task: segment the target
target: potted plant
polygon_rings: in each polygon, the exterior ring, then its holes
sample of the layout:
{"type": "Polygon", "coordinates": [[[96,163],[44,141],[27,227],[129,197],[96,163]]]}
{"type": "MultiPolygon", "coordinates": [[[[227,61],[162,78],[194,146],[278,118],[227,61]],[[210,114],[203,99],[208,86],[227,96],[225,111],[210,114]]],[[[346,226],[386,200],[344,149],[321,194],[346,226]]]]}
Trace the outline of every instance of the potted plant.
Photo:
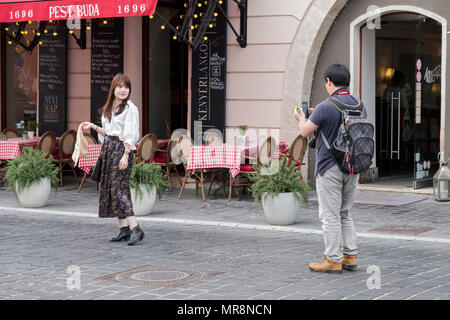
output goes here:
{"type": "Polygon", "coordinates": [[[41,207],[45,206],[49,198],[52,184],[56,190],[59,182],[59,170],[52,162],[51,156],[47,157],[47,153],[28,147],[23,149],[22,155],[14,159],[8,161],[7,165],[8,169],[5,175],[5,180],[8,184],[8,188],[14,191],[20,204],[25,207],[41,207]]]}
{"type": "Polygon", "coordinates": [[[245,136],[247,129],[248,131],[248,126],[246,125],[239,125],[238,127],[240,134],[240,136],[238,138],[238,145],[244,145],[245,141],[245,136]]]}
{"type": "Polygon", "coordinates": [[[28,121],[27,122],[27,127],[28,131],[27,131],[29,138],[33,138],[34,137],[37,125],[36,121],[34,120],[30,120],[28,121]]]}
{"type": "Polygon", "coordinates": [[[130,177],[130,185],[134,214],[140,216],[150,214],[156,202],[156,193],[160,194],[168,185],[163,175],[159,166],[153,163],[136,162],[132,169],[130,177]]]}
{"type": "Polygon", "coordinates": [[[270,224],[277,225],[287,225],[295,223],[303,202],[307,207],[308,201],[308,195],[309,187],[306,181],[302,180],[301,171],[295,170],[295,163],[293,162],[287,167],[287,160],[284,155],[278,165],[274,161],[271,166],[261,167],[261,168],[254,164],[255,174],[249,177],[253,183],[250,189],[254,198],[257,202],[262,202],[264,213],[267,220],[270,224]]]}

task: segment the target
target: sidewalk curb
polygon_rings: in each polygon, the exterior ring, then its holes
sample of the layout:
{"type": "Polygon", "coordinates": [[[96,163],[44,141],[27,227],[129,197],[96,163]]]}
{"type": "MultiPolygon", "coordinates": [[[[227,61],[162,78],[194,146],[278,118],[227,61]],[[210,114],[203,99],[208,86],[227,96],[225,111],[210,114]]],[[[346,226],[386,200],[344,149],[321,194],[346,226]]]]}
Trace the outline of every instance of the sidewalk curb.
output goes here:
{"type": "MultiPolygon", "coordinates": [[[[200,225],[205,225],[223,227],[244,229],[251,230],[261,230],[287,232],[299,233],[306,234],[323,235],[323,231],[317,229],[301,228],[289,226],[281,226],[265,225],[249,224],[233,222],[214,221],[202,220],[179,219],[171,218],[155,218],[143,216],[138,216],[139,221],[181,224],[200,225]]],[[[434,238],[430,237],[408,236],[394,235],[375,233],[357,232],[357,237],[364,238],[393,240],[414,241],[441,243],[450,243],[450,238],[434,238]]],[[[0,215],[3,210],[13,211],[20,214],[33,213],[42,213],[46,214],[68,216],[77,217],[98,218],[96,213],[84,213],[64,211],[55,211],[39,209],[6,207],[0,207],[0,215]]]]}

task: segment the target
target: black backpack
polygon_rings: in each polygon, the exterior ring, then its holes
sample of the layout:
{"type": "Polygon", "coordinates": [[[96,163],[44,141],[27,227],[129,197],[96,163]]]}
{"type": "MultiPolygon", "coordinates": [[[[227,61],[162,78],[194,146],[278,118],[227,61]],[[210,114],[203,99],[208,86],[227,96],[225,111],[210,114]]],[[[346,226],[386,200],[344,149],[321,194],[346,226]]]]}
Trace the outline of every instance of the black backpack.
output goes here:
{"type": "Polygon", "coordinates": [[[331,147],[321,130],[321,136],[327,148],[331,153],[342,172],[352,175],[363,172],[369,169],[374,155],[374,127],[367,118],[367,116],[363,111],[363,104],[360,100],[357,106],[353,106],[344,104],[336,98],[331,97],[326,100],[336,107],[340,112],[342,116],[342,122],[339,128],[338,135],[331,147]]]}

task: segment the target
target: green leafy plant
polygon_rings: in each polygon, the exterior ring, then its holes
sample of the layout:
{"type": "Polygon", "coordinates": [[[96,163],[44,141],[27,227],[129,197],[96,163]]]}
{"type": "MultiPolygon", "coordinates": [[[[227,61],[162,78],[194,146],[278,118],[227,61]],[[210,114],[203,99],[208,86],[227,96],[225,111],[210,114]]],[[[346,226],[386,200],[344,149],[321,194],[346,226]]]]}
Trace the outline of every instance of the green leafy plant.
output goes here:
{"type": "Polygon", "coordinates": [[[161,167],[153,163],[136,162],[133,166],[130,177],[130,186],[136,190],[136,196],[139,200],[143,195],[143,190],[150,192],[151,188],[155,187],[159,194],[165,187],[168,187],[166,180],[161,171],[161,167]]]}
{"type": "Polygon", "coordinates": [[[294,161],[287,167],[287,159],[284,155],[278,166],[266,166],[261,168],[254,163],[255,174],[249,177],[253,183],[250,189],[254,198],[257,202],[260,202],[268,196],[271,195],[275,196],[281,193],[292,192],[295,198],[300,203],[303,201],[308,206],[308,192],[310,189],[306,181],[301,179],[301,174],[300,170],[296,171],[294,161]]]}
{"type": "Polygon", "coordinates": [[[238,127],[241,133],[241,135],[245,135],[246,131],[248,130],[248,126],[246,125],[239,125],[238,127]]]}
{"type": "Polygon", "coordinates": [[[27,120],[27,125],[28,131],[35,131],[37,126],[37,124],[35,120],[29,120],[28,122],[27,120]]]}
{"type": "Polygon", "coordinates": [[[8,184],[8,188],[12,190],[17,194],[19,192],[44,178],[48,178],[51,182],[54,188],[57,190],[59,182],[59,169],[52,162],[52,157],[51,155],[47,157],[47,154],[39,150],[36,150],[30,147],[25,147],[22,152],[21,156],[18,157],[7,162],[8,169],[4,179],[8,184]]]}

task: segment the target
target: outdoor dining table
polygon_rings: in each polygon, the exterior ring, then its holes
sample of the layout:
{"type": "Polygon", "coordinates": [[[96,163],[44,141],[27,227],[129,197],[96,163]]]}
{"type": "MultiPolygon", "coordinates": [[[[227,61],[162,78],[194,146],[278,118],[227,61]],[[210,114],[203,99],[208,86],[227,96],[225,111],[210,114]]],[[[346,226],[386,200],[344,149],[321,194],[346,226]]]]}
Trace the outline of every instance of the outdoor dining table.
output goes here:
{"type": "MultiPolygon", "coordinates": [[[[83,172],[84,170],[84,175],[77,192],[80,192],[83,184],[92,167],[95,165],[101,152],[102,144],[88,144],[88,153],[84,157],[79,159],[78,166],[83,172]]],[[[157,149],[163,150],[167,147],[169,140],[167,139],[157,140],[157,149]]],[[[134,145],[138,148],[139,142],[134,145]]]]}
{"type": "MultiPolygon", "coordinates": [[[[195,145],[191,147],[185,170],[191,173],[200,172],[200,181],[202,192],[202,197],[205,201],[204,188],[204,174],[207,170],[216,169],[224,169],[229,171],[229,183],[232,183],[233,179],[239,174],[241,165],[247,162],[248,158],[253,158],[256,162],[257,152],[259,145],[254,143],[248,143],[243,145],[230,144],[214,145],[195,145]]],[[[286,154],[288,151],[288,147],[286,141],[281,141],[277,146],[277,152],[273,154],[275,158],[279,158],[281,154],[286,154]]],[[[226,182],[225,184],[214,191],[214,195],[227,184],[226,182]]],[[[239,195],[237,190],[234,190],[239,195]]]]}
{"type": "MultiPolygon", "coordinates": [[[[13,138],[5,140],[0,140],[0,160],[9,160],[14,159],[20,156],[22,152],[23,148],[28,147],[36,148],[38,144],[40,137],[36,137],[25,139],[17,137],[19,138],[13,138]]],[[[56,142],[55,149],[53,154],[55,157],[55,152],[57,152],[59,145],[60,137],[56,137],[56,142]]]]}

